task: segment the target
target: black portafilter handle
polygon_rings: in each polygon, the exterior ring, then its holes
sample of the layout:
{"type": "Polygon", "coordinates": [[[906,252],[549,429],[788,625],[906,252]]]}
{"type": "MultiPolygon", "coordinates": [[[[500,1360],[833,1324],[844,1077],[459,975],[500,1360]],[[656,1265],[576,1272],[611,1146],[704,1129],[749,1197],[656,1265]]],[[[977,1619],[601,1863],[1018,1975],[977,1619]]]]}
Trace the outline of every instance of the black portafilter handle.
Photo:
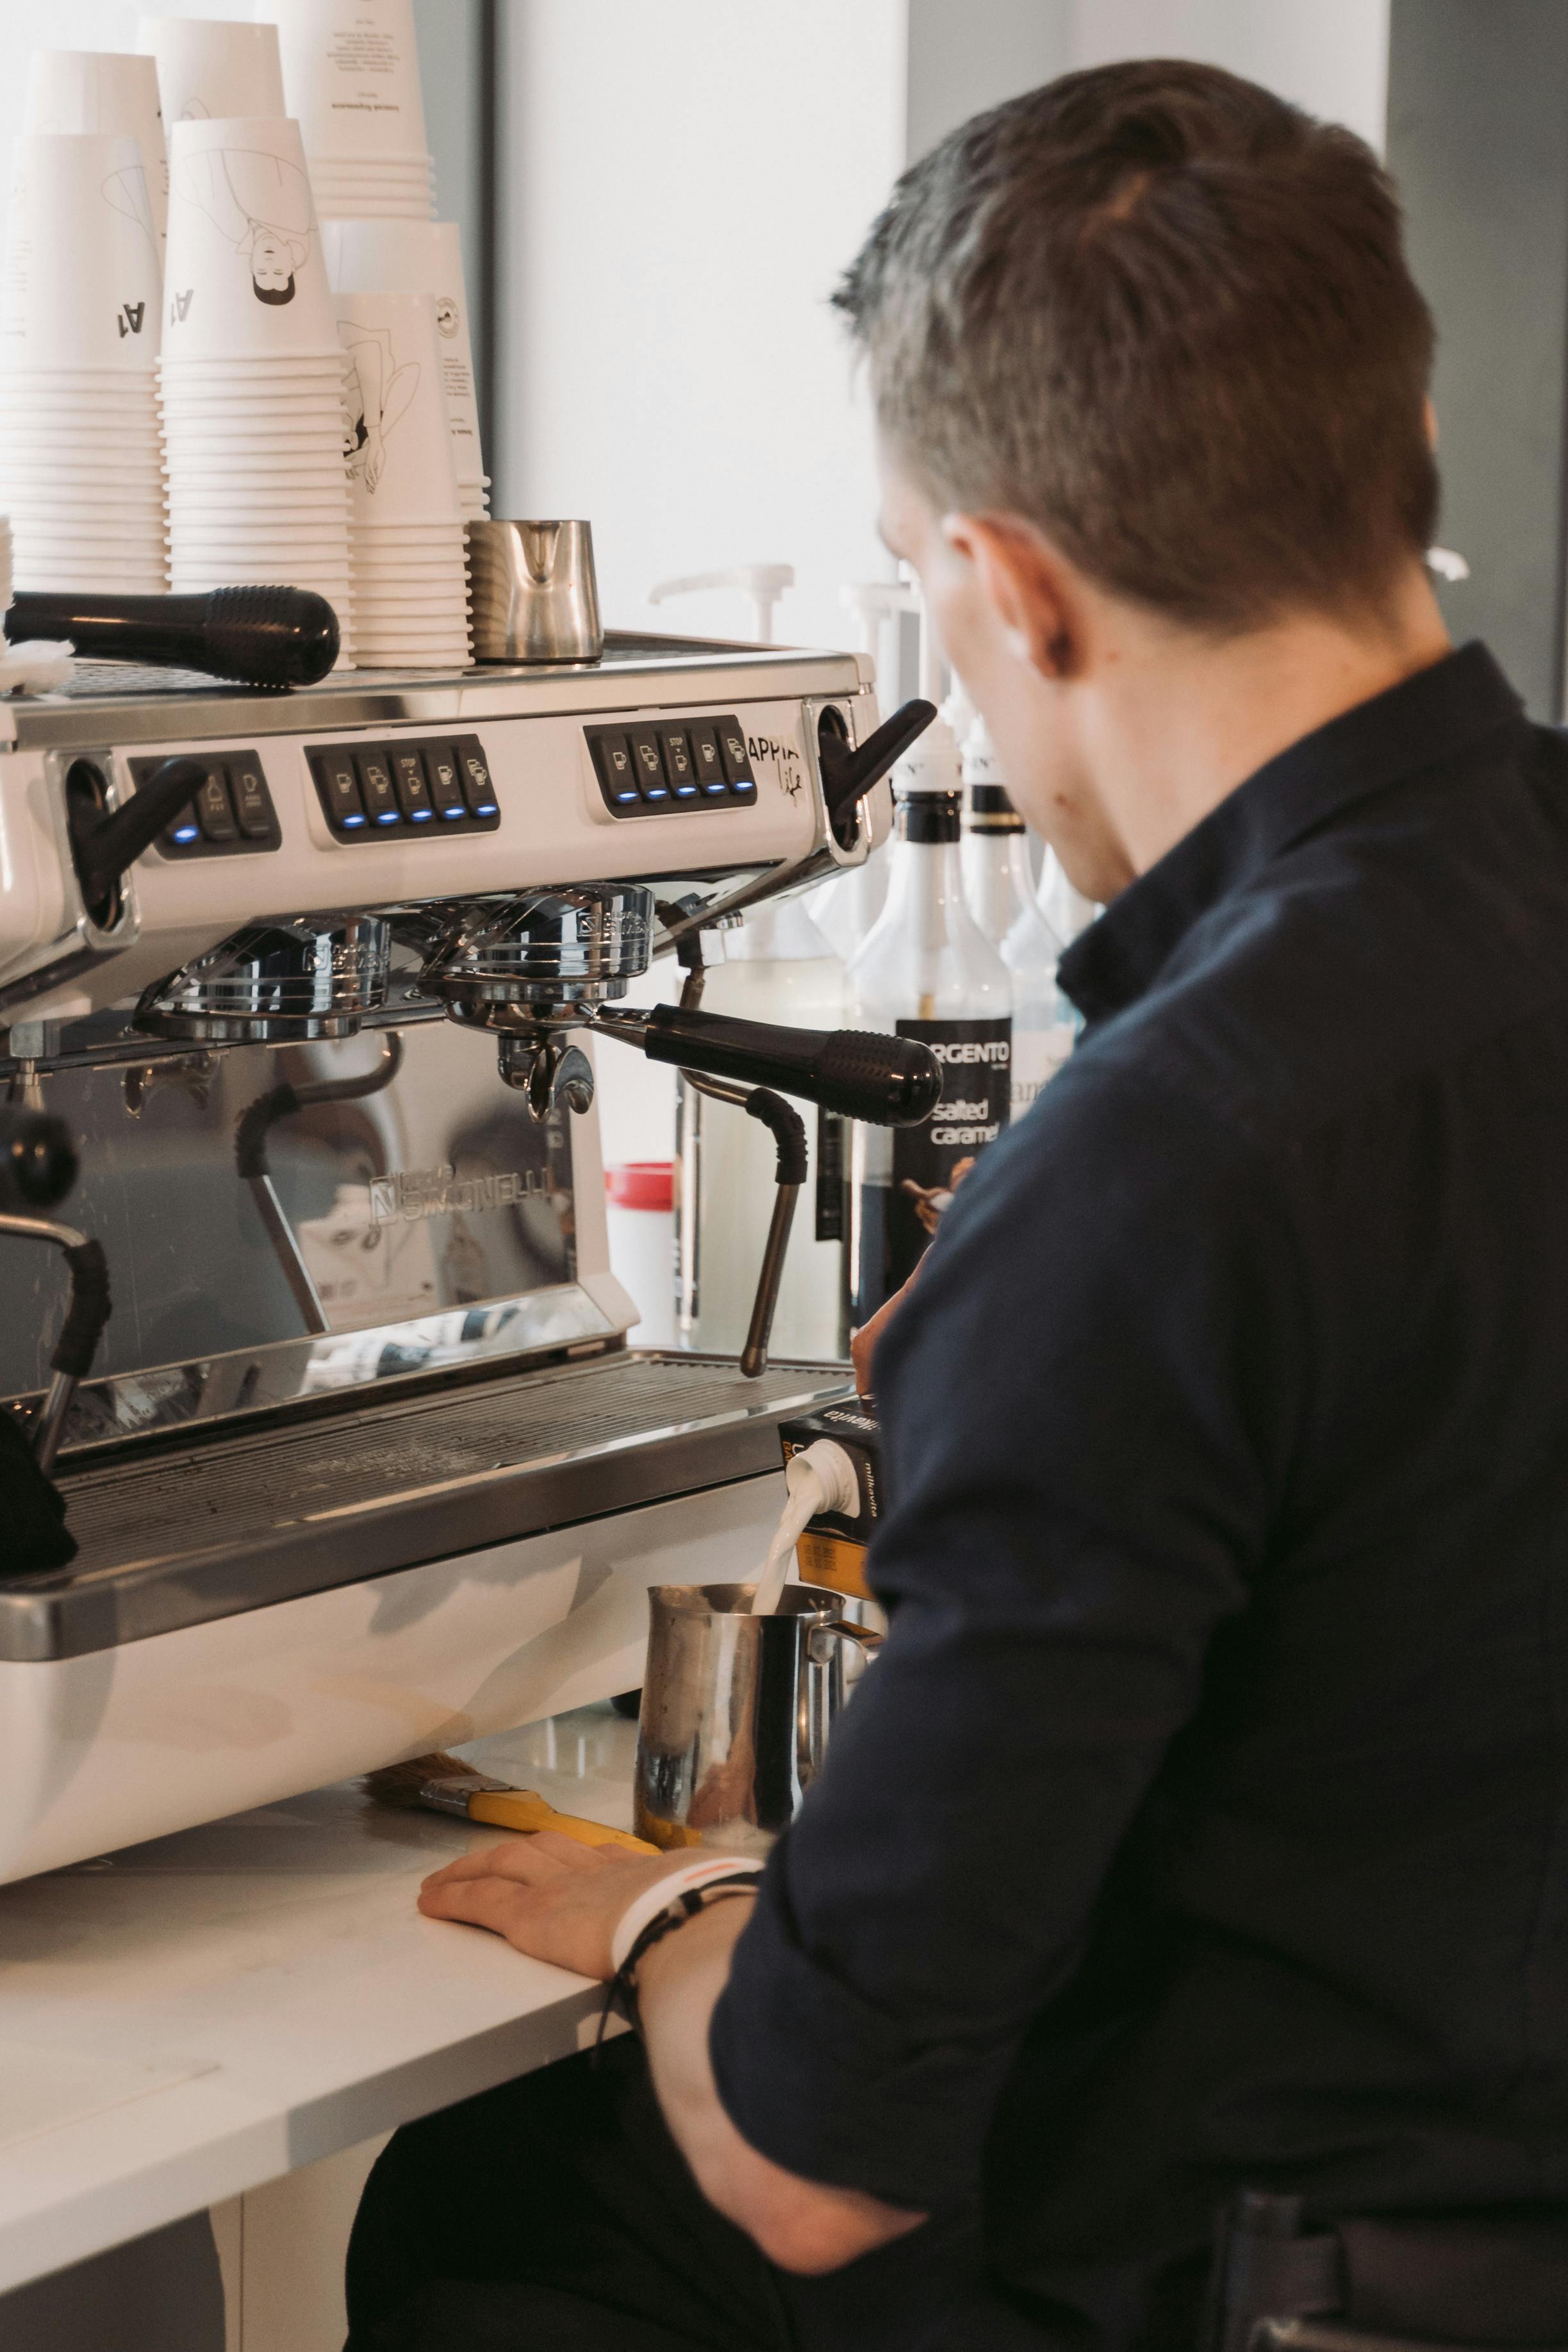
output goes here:
{"type": "Polygon", "coordinates": [[[254,686],[277,688],[311,685],[326,676],[338,657],[341,642],[338,616],[328,600],[311,592],[283,586],[253,585],[221,588],[201,595],[124,595],[85,592],[18,592],[5,616],[5,635],[11,643],[68,638],[80,657],[185,669],[254,686]]]}
{"type": "Polygon", "coordinates": [[[841,729],[841,718],[831,705],[819,719],[819,762],[831,824],[841,846],[850,850],[855,845],[859,803],[903,756],[937,716],[936,705],[919,698],[904,704],[861,745],[852,749],[841,729]]]}
{"type": "Polygon", "coordinates": [[[106,814],[100,801],[101,778],[89,761],[75,762],[67,774],[66,788],[68,830],[85,908],[101,929],[110,929],[117,913],[117,886],[121,876],[193,799],[207,777],[205,765],[190,757],[178,756],[166,760],[120,808],[106,814]]]}
{"type": "Polygon", "coordinates": [[[0,1104],[0,1213],[28,1214],[57,1205],[71,1191],[78,1171],[78,1160],[69,1129],[59,1118],[16,1104],[0,1104]]]}
{"type": "Polygon", "coordinates": [[[771,1087],[850,1118],[878,1125],[915,1126],[927,1119],[941,1098],[941,1068],[928,1047],[917,1040],[853,1030],[829,1032],[783,1027],[662,1004],[644,1015],[602,1008],[596,1024],[642,1045],[648,1057],[747,1085],[771,1087]]]}

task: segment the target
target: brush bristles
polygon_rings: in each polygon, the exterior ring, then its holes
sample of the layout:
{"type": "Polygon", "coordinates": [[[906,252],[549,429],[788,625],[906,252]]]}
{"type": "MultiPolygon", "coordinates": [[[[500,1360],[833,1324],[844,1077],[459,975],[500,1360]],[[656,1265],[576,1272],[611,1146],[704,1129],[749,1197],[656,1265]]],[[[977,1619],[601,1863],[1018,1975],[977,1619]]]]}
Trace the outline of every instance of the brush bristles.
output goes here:
{"type": "Polygon", "coordinates": [[[423,1803],[423,1791],[429,1783],[444,1780],[473,1780],[476,1777],[471,1766],[445,1752],[436,1752],[381,1769],[362,1777],[367,1790],[377,1801],[414,1808],[423,1803]]]}

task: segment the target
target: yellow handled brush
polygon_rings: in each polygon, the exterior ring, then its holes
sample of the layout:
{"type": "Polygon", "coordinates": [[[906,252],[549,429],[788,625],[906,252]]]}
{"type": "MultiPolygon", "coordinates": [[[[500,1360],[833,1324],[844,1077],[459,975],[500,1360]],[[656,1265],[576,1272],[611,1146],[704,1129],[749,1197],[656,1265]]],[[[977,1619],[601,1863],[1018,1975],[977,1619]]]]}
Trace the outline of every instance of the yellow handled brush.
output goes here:
{"type": "Polygon", "coordinates": [[[365,1775],[366,1790],[381,1802],[411,1809],[423,1808],[461,1816],[470,1821],[525,1833],[551,1830],[590,1847],[609,1846],[642,1854],[655,1854],[660,1849],[627,1832],[556,1811],[544,1798],[475,1771],[460,1759],[440,1751],[365,1775]]]}

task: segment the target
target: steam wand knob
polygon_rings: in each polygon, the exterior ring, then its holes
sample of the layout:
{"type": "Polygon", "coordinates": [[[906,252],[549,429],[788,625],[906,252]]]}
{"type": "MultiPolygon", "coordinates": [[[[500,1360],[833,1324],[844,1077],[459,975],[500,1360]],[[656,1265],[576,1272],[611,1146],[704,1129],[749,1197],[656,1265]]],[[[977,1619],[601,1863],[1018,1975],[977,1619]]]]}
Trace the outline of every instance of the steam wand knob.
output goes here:
{"type": "Polygon", "coordinates": [[[127,801],[110,814],[104,812],[104,783],[101,771],[88,760],[74,761],[66,778],[67,822],[73,858],[87,911],[101,930],[111,929],[119,915],[119,882],[130,867],[195,796],[206,779],[204,765],[187,756],[167,759],[127,801]]]}
{"type": "Polygon", "coordinates": [[[889,772],[939,714],[933,702],[917,698],[903,705],[859,747],[850,747],[841,714],[831,704],[820,714],[818,734],[819,761],[830,821],[840,847],[852,850],[856,840],[860,803],[889,772]]]}

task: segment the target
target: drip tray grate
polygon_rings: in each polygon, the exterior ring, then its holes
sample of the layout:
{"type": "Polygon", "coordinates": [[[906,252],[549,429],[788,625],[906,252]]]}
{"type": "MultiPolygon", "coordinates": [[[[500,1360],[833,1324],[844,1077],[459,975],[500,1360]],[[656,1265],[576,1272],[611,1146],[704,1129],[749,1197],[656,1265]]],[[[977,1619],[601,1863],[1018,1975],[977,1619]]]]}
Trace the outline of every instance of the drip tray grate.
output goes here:
{"type": "Polygon", "coordinates": [[[377,1404],[297,1426],[220,1436],[146,1461],[131,1455],[60,1476],[79,1557],[67,1570],[0,1581],[0,1659],[69,1655],[626,1509],[778,1469],[779,1420],[843,1394],[848,1378],[841,1368],[781,1364],[747,1381],[733,1360],[634,1354],[568,1369],[496,1378],[450,1392],[377,1404]]]}

